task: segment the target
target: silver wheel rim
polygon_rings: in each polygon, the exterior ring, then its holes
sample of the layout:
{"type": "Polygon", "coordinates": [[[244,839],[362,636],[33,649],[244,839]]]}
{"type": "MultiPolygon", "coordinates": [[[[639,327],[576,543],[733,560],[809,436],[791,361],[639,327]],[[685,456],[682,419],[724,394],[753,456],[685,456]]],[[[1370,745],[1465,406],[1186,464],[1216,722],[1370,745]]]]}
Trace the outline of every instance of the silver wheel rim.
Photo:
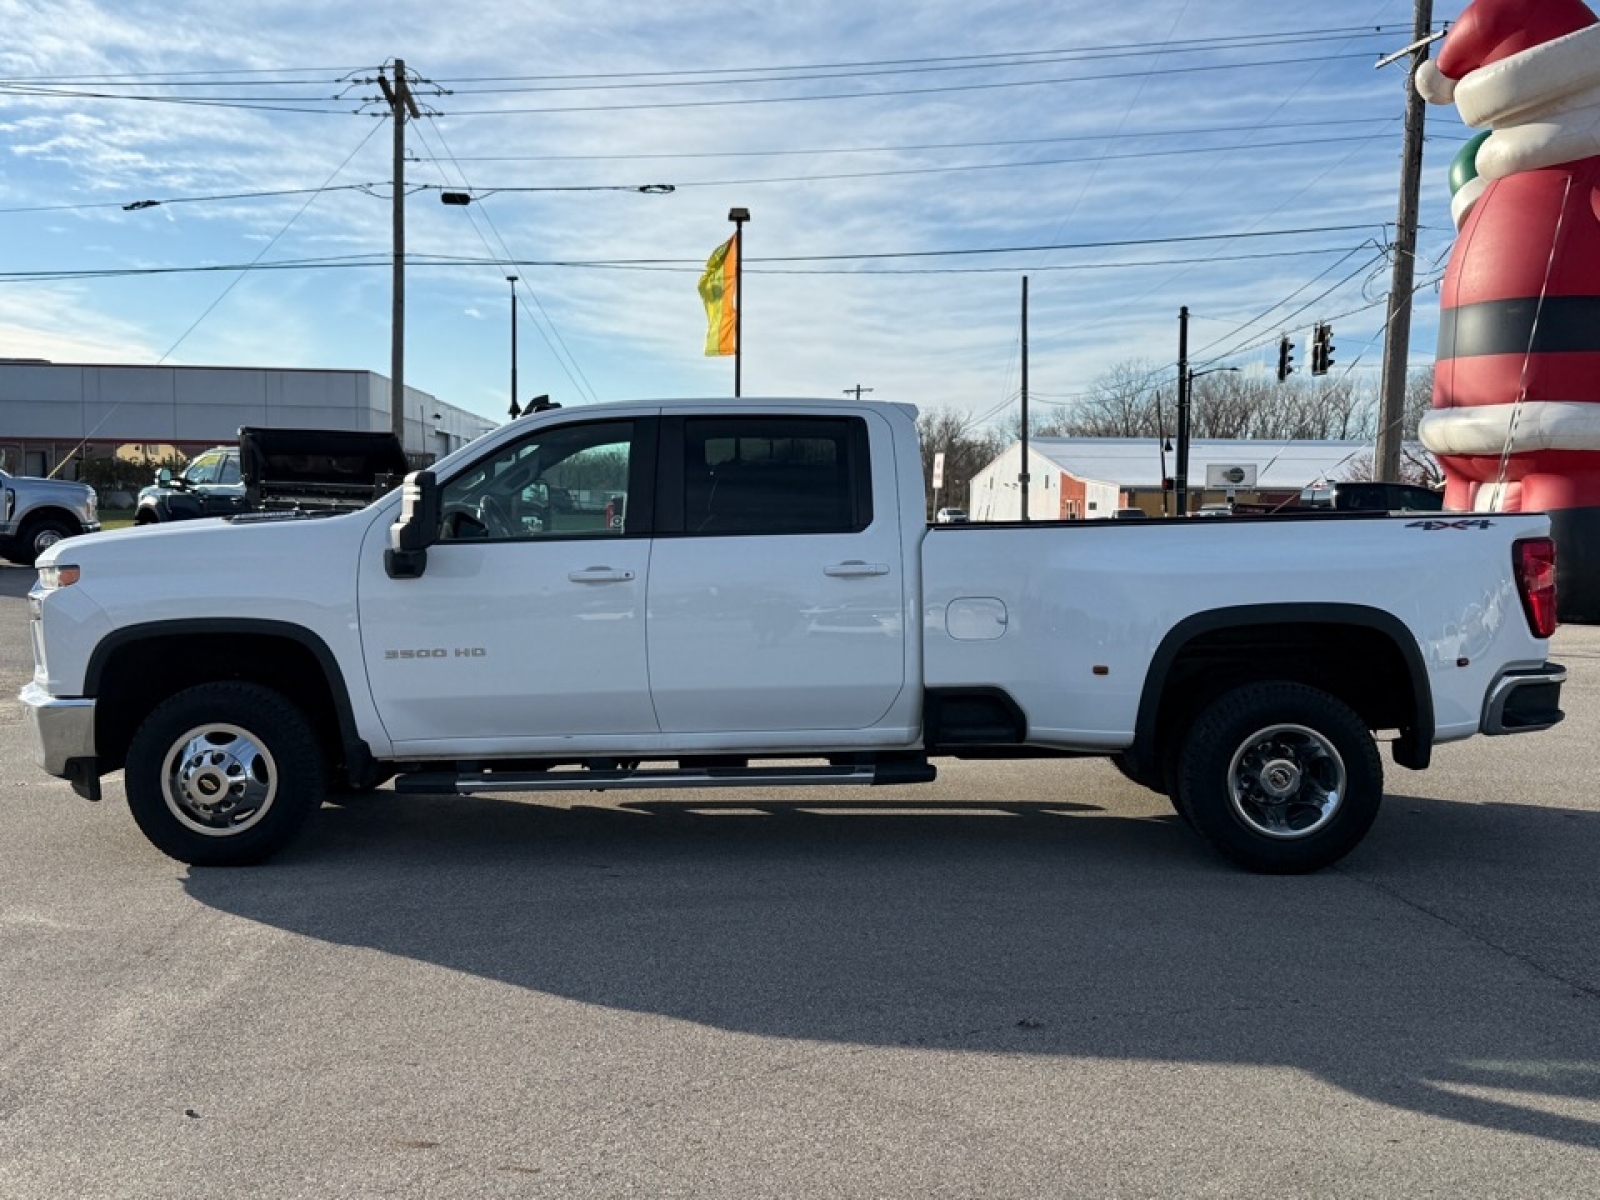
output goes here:
{"type": "Polygon", "coordinates": [[[1273,839],[1289,840],[1307,837],[1325,827],[1335,816],[1345,797],[1348,776],[1342,758],[1334,745],[1317,731],[1301,725],[1283,724],[1266,727],[1245,739],[1234,754],[1228,770],[1229,797],[1234,814],[1252,831],[1273,839]]]}
{"type": "Polygon", "coordinates": [[[281,781],[272,754],[250,732],[238,726],[224,723],[209,723],[188,731],[173,744],[162,766],[161,783],[167,809],[186,828],[203,836],[222,837],[237,835],[257,825],[271,809],[281,781]]]}
{"type": "Polygon", "coordinates": [[[64,540],[62,534],[56,529],[46,529],[37,533],[33,540],[33,548],[36,553],[41,553],[58,542],[64,540]]]}

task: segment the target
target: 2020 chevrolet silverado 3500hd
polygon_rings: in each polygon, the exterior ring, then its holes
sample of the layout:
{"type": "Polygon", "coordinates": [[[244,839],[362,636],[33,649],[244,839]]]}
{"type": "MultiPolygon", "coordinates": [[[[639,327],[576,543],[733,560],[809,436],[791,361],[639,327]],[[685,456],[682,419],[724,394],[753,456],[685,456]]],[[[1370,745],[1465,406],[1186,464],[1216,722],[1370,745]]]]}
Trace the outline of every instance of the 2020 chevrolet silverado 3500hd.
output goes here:
{"type": "Polygon", "coordinates": [[[1340,516],[928,526],[913,408],[888,403],[723,400],[606,405],[541,412],[473,442],[355,514],[248,521],[221,518],[75,540],[44,552],[31,602],[35,675],[22,694],[42,768],[98,799],[101,775],[121,769],[133,817],[159,849],[190,864],[261,861],[289,842],[331,787],[487,794],[537,790],[922,782],[938,757],[1110,756],[1131,779],[1160,791],[1221,854],[1258,872],[1310,872],[1341,858],[1367,833],[1384,791],[1376,732],[1391,732],[1394,761],[1421,770],[1439,742],[1546,728],[1557,721],[1564,670],[1546,660],[1555,617],[1553,550],[1544,516],[1340,516]]]}

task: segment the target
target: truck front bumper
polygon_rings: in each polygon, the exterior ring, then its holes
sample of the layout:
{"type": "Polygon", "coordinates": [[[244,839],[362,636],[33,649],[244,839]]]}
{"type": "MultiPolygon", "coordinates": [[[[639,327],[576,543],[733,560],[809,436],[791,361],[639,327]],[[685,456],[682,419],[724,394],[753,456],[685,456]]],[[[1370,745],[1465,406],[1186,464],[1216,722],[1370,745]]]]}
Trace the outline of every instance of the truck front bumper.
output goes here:
{"type": "Polygon", "coordinates": [[[1480,728],[1485,735],[1498,735],[1542,730],[1553,726],[1565,717],[1559,705],[1561,688],[1567,675],[1565,667],[1554,663],[1545,663],[1535,667],[1513,668],[1502,673],[1490,687],[1486,696],[1480,728]]]}
{"type": "Polygon", "coordinates": [[[98,800],[98,771],[96,767],[95,729],[95,701],[91,698],[54,698],[36,683],[28,683],[19,694],[32,736],[35,762],[48,773],[71,781],[76,792],[98,800]]]}

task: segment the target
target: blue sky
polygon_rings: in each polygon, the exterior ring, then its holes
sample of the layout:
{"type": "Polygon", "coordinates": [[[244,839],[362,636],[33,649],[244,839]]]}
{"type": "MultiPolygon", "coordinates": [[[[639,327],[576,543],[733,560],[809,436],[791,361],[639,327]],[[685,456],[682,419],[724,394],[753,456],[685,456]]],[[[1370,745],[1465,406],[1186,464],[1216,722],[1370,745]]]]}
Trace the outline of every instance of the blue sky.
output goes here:
{"type": "MultiPolygon", "coordinates": [[[[1000,421],[1017,411],[1021,277],[1029,276],[1029,392],[1043,414],[1071,405],[1108,367],[1176,362],[1179,306],[1189,306],[1194,362],[1271,371],[1280,332],[1303,339],[1315,320],[1335,322],[1336,370],[1377,375],[1397,201],[1405,71],[1373,63],[1412,40],[1408,0],[1265,6],[1233,0],[867,4],[606,3],[346,4],[0,0],[0,356],[54,360],[390,370],[392,128],[378,99],[377,69],[404,58],[425,116],[407,125],[406,382],[495,419],[509,404],[512,273],[519,275],[519,391],[565,402],[732,394],[733,359],[706,358],[697,277],[707,254],[731,233],[729,207],[747,207],[743,395],[838,395],[847,389],[1000,421]],[[474,193],[467,207],[442,205],[443,189],[474,193]],[[672,183],[668,196],[627,189],[672,183]]],[[[1444,173],[1467,133],[1452,109],[1429,111],[1411,359],[1432,360],[1439,274],[1453,238],[1444,173]]],[[[1462,4],[1437,3],[1435,23],[1453,20],[1462,4]]]]}

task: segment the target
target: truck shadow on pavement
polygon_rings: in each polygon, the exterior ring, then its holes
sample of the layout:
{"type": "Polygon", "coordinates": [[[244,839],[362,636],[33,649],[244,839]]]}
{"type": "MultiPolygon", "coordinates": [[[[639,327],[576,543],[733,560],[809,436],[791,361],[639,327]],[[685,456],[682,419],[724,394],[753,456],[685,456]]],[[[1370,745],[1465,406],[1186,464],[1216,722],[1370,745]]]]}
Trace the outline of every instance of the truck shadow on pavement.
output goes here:
{"type": "Polygon", "coordinates": [[[1373,836],[1339,867],[1305,878],[1252,877],[1221,862],[1176,817],[1111,815],[1089,804],[865,801],[608,799],[603,808],[517,800],[416,797],[383,793],[324,811],[307,838],[267,868],[188,871],[186,889],[205,906],[330,943],[376,950],[561,997],[756,1035],[860,1045],[1299,1069],[1377,1104],[1473,1125],[1600,1149],[1600,888],[1600,813],[1506,804],[1463,804],[1391,794],[1373,836]]]}

